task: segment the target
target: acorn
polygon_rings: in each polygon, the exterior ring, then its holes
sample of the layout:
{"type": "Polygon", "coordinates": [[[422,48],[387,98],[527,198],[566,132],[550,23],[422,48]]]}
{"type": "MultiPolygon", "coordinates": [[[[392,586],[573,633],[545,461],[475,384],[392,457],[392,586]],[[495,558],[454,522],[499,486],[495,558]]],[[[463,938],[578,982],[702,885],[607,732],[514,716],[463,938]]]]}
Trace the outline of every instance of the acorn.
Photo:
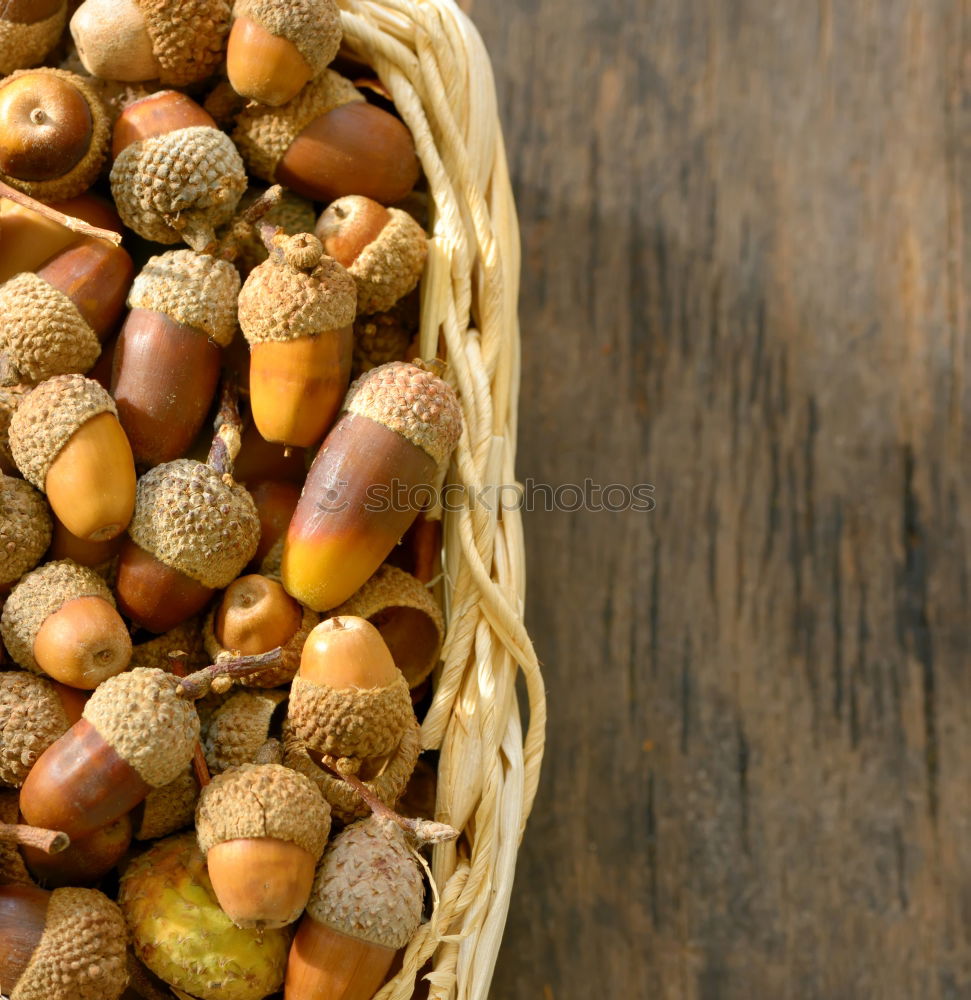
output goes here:
{"type": "Polygon", "coordinates": [[[317,871],[307,911],[299,926],[290,951],[285,986],[285,1000],[370,1000],[384,981],[397,951],[407,946],[420,925],[424,894],[423,879],[402,830],[392,823],[372,817],[350,825],[331,842],[317,871]]]}
{"type": "Polygon", "coordinates": [[[110,131],[108,115],[95,89],[81,76],[60,69],[43,68],[16,71],[0,82],[0,180],[36,199],[48,201],[70,198],[86,190],[96,179],[107,155],[110,131]]]}
{"type": "Polygon", "coordinates": [[[377,628],[390,651],[395,663],[412,689],[418,687],[431,673],[437,664],[444,639],[445,627],[441,608],[432,593],[418,579],[401,569],[385,564],[350,598],[332,613],[336,616],[358,616],[368,620],[377,628]]]}
{"type": "MultiPolygon", "coordinates": [[[[282,229],[287,236],[312,232],[317,216],[312,202],[290,191],[283,191],[279,199],[262,218],[263,223],[282,229]]],[[[259,235],[258,226],[251,226],[247,236],[237,242],[237,255],[234,263],[244,276],[268,258],[268,250],[259,235]]],[[[243,196],[238,206],[238,211],[243,211],[266,193],[266,188],[252,186],[243,196]]]]}
{"type": "Polygon", "coordinates": [[[408,350],[413,334],[404,324],[397,310],[369,315],[360,315],[356,318],[354,326],[354,343],[351,373],[354,379],[374,368],[392,361],[404,361],[408,355],[408,350]]]}
{"type": "MultiPolygon", "coordinates": [[[[0,784],[16,788],[22,785],[34,763],[45,750],[67,731],[71,723],[54,684],[42,677],[22,671],[13,670],[0,673],[0,784]]],[[[7,819],[2,822],[16,822],[16,819],[7,819]]]]}
{"type": "Polygon", "coordinates": [[[5,74],[40,63],[56,44],[66,23],[67,9],[67,0],[7,0],[0,15],[0,73],[5,74]]]}
{"type": "Polygon", "coordinates": [[[275,253],[251,272],[244,283],[238,299],[239,324],[251,348],[250,375],[250,401],[254,423],[265,440],[292,446],[311,446],[326,432],[336,415],[349,382],[356,294],[354,284],[345,269],[324,254],[318,240],[307,233],[289,237],[281,234],[275,238],[275,253]]]}
{"type": "Polygon", "coordinates": [[[406,126],[396,117],[368,103],[351,82],[331,70],[325,70],[279,109],[251,103],[238,115],[233,137],[251,173],[264,180],[283,185],[312,200],[329,202],[349,194],[362,194],[389,205],[406,196],[419,177],[419,165],[412,137],[406,126]]]}
{"type": "Polygon", "coordinates": [[[219,376],[222,351],[232,341],[236,328],[236,301],[240,287],[239,274],[229,262],[185,249],[172,251],[150,258],[135,280],[127,301],[131,309],[115,347],[111,386],[120,421],[130,441],[136,464],[154,466],[183,456],[200,431],[214,399],[219,376]]]}
{"type": "Polygon", "coordinates": [[[231,220],[247,184],[244,165],[231,139],[217,128],[208,113],[181,94],[166,90],[128,106],[115,123],[113,149],[116,157],[110,173],[111,188],[119,214],[127,226],[146,239],[169,245],[183,240],[199,252],[215,242],[215,230],[231,220]]]}
{"type": "Polygon", "coordinates": [[[314,878],[314,871],[325,846],[330,827],[330,809],[311,780],[279,764],[245,764],[218,775],[202,790],[196,812],[196,826],[200,849],[206,854],[208,871],[219,905],[238,927],[281,928],[295,921],[305,909],[314,878]]]}
{"type": "Polygon", "coordinates": [[[73,373],[53,377],[34,388],[18,407],[11,420],[9,436],[13,456],[23,476],[46,495],[52,510],[70,532],[80,538],[101,541],[114,538],[126,529],[135,505],[135,470],[131,448],[117,418],[116,405],[108,393],[94,381],[73,373]]]}
{"type": "Polygon", "coordinates": [[[127,984],[127,933],[124,919],[118,906],[98,890],[82,888],[58,888],[52,892],[29,886],[0,886],[0,983],[5,994],[13,1000],[95,1000],[119,1000],[127,984]]]}
{"type": "Polygon", "coordinates": [[[294,98],[307,82],[324,70],[337,54],[342,36],[339,8],[334,0],[237,0],[233,13],[233,23],[228,42],[226,72],[236,93],[266,105],[279,106],[294,98]]]}
{"type": "Polygon", "coordinates": [[[204,731],[203,748],[207,764],[212,774],[218,774],[240,765],[255,762],[258,753],[273,731],[276,720],[287,697],[286,691],[272,690],[234,691],[212,714],[204,731]]]}
{"type": "MultiPolygon", "coordinates": [[[[278,443],[267,442],[260,434],[255,425],[250,420],[243,431],[241,447],[235,466],[234,474],[237,481],[247,484],[265,479],[283,480],[302,487],[307,472],[306,451],[302,448],[287,447],[278,443]]],[[[245,338],[238,341],[245,346],[245,338]]]]}
{"type": "Polygon", "coordinates": [[[26,575],[13,589],[0,616],[0,632],[8,652],[15,662],[31,671],[40,672],[70,686],[91,690],[128,667],[132,646],[127,628],[115,608],[115,600],[104,580],[94,570],[66,560],[47,563],[26,575]]]}
{"type": "Polygon", "coordinates": [[[104,541],[95,541],[79,538],[68,531],[58,519],[54,517],[53,532],[46,559],[50,561],[69,559],[80,565],[92,568],[101,576],[106,578],[112,561],[119,551],[124,539],[123,534],[104,541]]]}
{"type": "Polygon", "coordinates": [[[383,562],[417,516],[419,506],[411,500],[418,488],[433,482],[440,467],[446,463],[461,433],[461,411],[453,388],[421,365],[395,362],[371,370],[353,383],[343,406],[343,412],[318,451],[287,534],[280,575],[287,591],[305,605],[321,612],[338,606],[358,590],[383,562]]]}
{"type": "Polygon", "coordinates": [[[280,646],[282,651],[279,665],[240,681],[245,685],[264,688],[271,688],[289,683],[297,672],[304,643],[319,619],[316,613],[303,607],[287,594],[279,582],[259,574],[250,574],[238,578],[226,589],[219,602],[208,614],[203,629],[206,650],[213,662],[226,655],[250,655],[267,652],[280,646]]]}
{"type": "Polygon", "coordinates": [[[283,539],[298,502],[301,489],[297,484],[280,480],[266,479],[247,485],[254,502],[260,521],[260,540],[250,564],[250,568],[258,568],[263,559],[276,542],[283,539]]]}
{"type": "Polygon", "coordinates": [[[74,840],[106,825],[144,800],[151,788],[164,787],[187,768],[199,737],[199,720],[192,703],[178,695],[178,679],[158,669],[137,668],[108,679],[97,688],[86,704],[82,718],[43,753],[28,775],[21,792],[21,811],[29,824],[66,832],[74,840]]]}
{"type": "Polygon", "coordinates": [[[6,475],[12,475],[18,473],[10,448],[9,439],[9,427],[14,411],[32,387],[28,385],[22,385],[4,386],[0,385],[0,470],[6,475]]]}
{"type": "Polygon", "coordinates": [[[65,850],[53,854],[32,846],[21,845],[19,849],[29,871],[38,884],[46,888],[58,888],[66,886],[92,887],[118,865],[128,849],[132,839],[132,822],[129,815],[125,814],[105,826],[82,838],[73,840],[65,850]]]}
{"type": "Polygon", "coordinates": [[[70,30],[83,65],[92,75],[106,79],[131,82],[158,80],[165,86],[184,86],[204,80],[214,73],[222,59],[229,29],[231,0],[182,0],[176,6],[166,0],[84,0],[71,19],[70,30]]]}
{"type": "Polygon", "coordinates": [[[321,214],[314,231],[327,252],[347,268],[358,287],[358,314],[368,314],[387,310],[416,287],[422,272],[427,254],[427,238],[424,231],[407,212],[394,208],[387,208],[375,201],[359,195],[351,195],[335,201],[321,214]]]}
{"type": "Polygon", "coordinates": [[[152,789],[141,804],[132,813],[134,827],[133,832],[134,839],[141,841],[158,839],[176,833],[193,823],[200,790],[191,766],[171,782],[159,788],[152,789]]]}
{"type": "Polygon", "coordinates": [[[290,935],[286,929],[239,929],[218,905],[194,831],[161,840],[133,862],[123,872],[118,900],[128,925],[135,954],[147,967],[169,985],[200,1000],[260,1000],[282,987],[290,935]]]}
{"type": "Polygon", "coordinates": [[[0,589],[7,588],[36,566],[41,560],[50,543],[52,534],[52,517],[47,504],[42,495],[27,482],[3,474],[0,478],[0,589]]]}

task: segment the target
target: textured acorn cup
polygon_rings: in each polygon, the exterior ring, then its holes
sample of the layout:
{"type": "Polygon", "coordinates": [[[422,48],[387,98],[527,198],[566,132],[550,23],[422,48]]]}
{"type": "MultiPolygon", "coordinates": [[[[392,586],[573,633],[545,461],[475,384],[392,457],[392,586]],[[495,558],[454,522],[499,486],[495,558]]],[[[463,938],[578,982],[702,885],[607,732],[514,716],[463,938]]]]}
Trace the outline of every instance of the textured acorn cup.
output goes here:
{"type": "Polygon", "coordinates": [[[134,838],[140,841],[157,839],[179,831],[193,824],[200,788],[191,766],[171,782],[159,788],[151,790],[141,805],[133,811],[134,838]]]}
{"type": "Polygon", "coordinates": [[[401,829],[372,817],[350,825],[331,842],[316,875],[306,914],[300,924],[289,955],[285,988],[286,1000],[370,1000],[384,981],[397,950],[406,947],[420,924],[423,898],[423,881],[401,829]]]}
{"type": "Polygon", "coordinates": [[[114,124],[112,136],[111,153],[113,161],[126,148],[136,142],[150,138],[161,136],[179,129],[196,126],[217,127],[216,122],[202,106],[181,92],[170,90],[161,90],[125,105],[114,124]]]}
{"type": "MultiPolygon", "coordinates": [[[[67,730],[70,724],[66,711],[52,683],[39,676],[21,671],[0,671],[0,785],[21,787],[31,767],[41,754],[67,730]]],[[[12,818],[4,822],[17,822],[12,818]]]]}
{"type": "Polygon", "coordinates": [[[131,443],[136,463],[150,467],[174,460],[186,452],[201,429],[214,398],[218,382],[222,351],[232,341],[236,327],[236,301],[240,286],[239,274],[229,262],[186,250],[175,250],[151,258],[136,278],[127,301],[131,308],[115,347],[111,385],[121,423],[131,443]]]}
{"type": "Polygon", "coordinates": [[[10,0],[4,6],[0,21],[0,74],[9,74],[16,70],[33,66],[41,62],[45,56],[56,44],[61,35],[66,19],[67,5],[66,0],[10,0]]]}
{"type": "Polygon", "coordinates": [[[10,441],[13,457],[25,478],[47,495],[52,510],[73,535],[83,539],[106,540],[123,533],[132,516],[135,499],[135,469],[131,448],[119,422],[114,401],[99,384],[80,375],[61,375],[40,384],[23,400],[10,422],[10,441]]]}
{"type": "Polygon", "coordinates": [[[375,201],[355,194],[335,201],[322,213],[315,230],[326,251],[348,269],[358,288],[358,313],[367,314],[387,310],[416,287],[422,272],[427,254],[427,239],[423,230],[409,214],[395,208],[386,208],[375,201]]]}
{"type": "Polygon", "coordinates": [[[0,616],[0,627],[5,645],[12,658],[27,670],[40,671],[69,686],[92,690],[103,681],[128,668],[132,647],[127,628],[115,609],[114,598],[103,579],[92,569],[64,560],[48,563],[26,575],[14,588],[0,616]]]}
{"type": "Polygon", "coordinates": [[[398,746],[406,728],[414,719],[407,683],[395,665],[388,649],[376,628],[363,618],[329,618],[314,629],[305,643],[299,671],[293,682],[288,711],[288,726],[311,750],[336,758],[368,758],[389,755],[398,746]]]}
{"type": "Polygon", "coordinates": [[[14,1000],[76,1000],[96,997],[100,1000],[119,1000],[127,983],[127,929],[119,907],[98,890],[83,888],[59,888],[52,892],[28,886],[0,886],[0,980],[4,993],[14,1000]]]}
{"type": "Polygon", "coordinates": [[[251,348],[250,377],[250,402],[254,421],[263,439],[291,446],[310,446],[320,439],[335,418],[349,383],[356,296],[355,284],[343,267],[324,255],[319,241],[309,233],[295,236],[280,235],[274,253],[248,276],[238,296],[238,322],[251,348]]]}
{"type": "Polygon", "coordinates": [[[353,383],[344,404],[344,413],[328,434],[313,463],[285,541],[281,570],[282,582],[289,593],[318,612],[339,606],[361,587],[387,557],[419,512],[409,500],[412,490],[434,482],[437,470],[448,460],[461,432],[461,412],[453,389],[440,378],[418,365],[395,362],[370,370],[353,383]]]}
{"type": "Polygon", "coordinates": [[[132,837],[132,823],[130,817],[126,814],[85,837],[72,841],[66,850],[51,854],[34,847],[22,845],[20,851],[28,869],[37,882],[49,888],[57,888],[67,886],[93,886],[119,863],[130,845],[132,837]]]}
{"type": "Polygon", "coordinates": [[[63,70],[45,68],[15,72],[0,83],[0,180],[38,200],[49,201],[70,198],[86,190],[96,179],[108,152],[110,126],[107,112],[97,93],[83,77],[63,70]]]}
{"type": "Polygon", "coordinates": [[[213,73],[222,59],[229,27],[231,0],[194,0],[173,5],[169,0],[85,0],[71,18],[71,33],[83,65],[92,75],[111,80],[134,82],[159,79],[166,86],[183,86],[203,80],[213,73]]]}
{"type": "MultiPolygon", "coordinates": [[[[0,885],[20,885],[33,887],[35,883],[24,863],[16,841],[8,840],[0,840],[0,885]]],[[[15,824],[22,822],[18,805],[18,795],[15,790],[0,788],[0,823],[15,824]]]]}
{"type": "Polygon", "coordinates": [[[129,537],[119,557],[116,593],[124,615],[153,632],[165,632],[201,610],[215,591],[229,585],[251,559],[259,539],[259,521],[253,501],[246,490],[209,466],[191,459],[180,459],[154,467],[138,480],[135,510],[129,529],[129,537]]]}
{"type": "Polygon", "coordinates": [[[205,729],[203,747],[207,763],[212,773],[217,774],[242,764],[254,763],[260,750],[270,737],[287,696],[286,692],[278,690],[234,691],[222,704],[214,710],[205,729]]]}
{"type": "Polygon", "coordinates": [[[313,884],[315,868],[326,843],[330,827],[330,809],[311,780],[278,764],[246,764],[218,775],[202,790],[196,812],[196,825],[200,848],[207,856],[208,872],[221,907],[238,927],[282,927],[296,920],[304,910],[313,884]]]}
{"type": "Polygon", "coordinates": [[[0,588],[14,583],[40,562],[51,541],[53,524],[49,508],[42,495],[26,481],[3,475],[0,479],[0,588]]]}
{"type": "Polygon", "coordinates": [[[193,705],[178,695],[178,679],[156,668],[137,668],[108,679],[89,698],[82,718],[42,755],[30,772],[21,791],[21,811],[29,824],[66,832],[74,840],[110,823],[142,802],[152,787],[162,787],[177,777],[187,768],[199,737],[199,719],[193,705]]]}
{"type": "Polygon", "coordinates": [[[262,1000],[282,986],[290,933],[284,930],[245,930],[236,927],[218,905],[206,869],[205,858],[199,848],[193,831],[158,842],[126,868],[121,881],[119,902],[128,923],[134,951],[153,973],[179,990],[201,1000],[262,1000]]]}

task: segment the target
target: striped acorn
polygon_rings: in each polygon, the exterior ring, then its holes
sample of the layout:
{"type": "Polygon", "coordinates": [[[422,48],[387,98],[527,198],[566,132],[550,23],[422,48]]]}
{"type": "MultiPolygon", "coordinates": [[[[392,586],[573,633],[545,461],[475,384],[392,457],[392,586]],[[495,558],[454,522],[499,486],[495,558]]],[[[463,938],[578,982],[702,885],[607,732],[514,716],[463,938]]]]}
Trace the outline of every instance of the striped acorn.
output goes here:
{"type": "Polygon", "coordinates": [[[417,516],[418,508],[411,500],[421,487],[432,483],[452,452],[461,432],[461,410],[452,387],[421,365],[395,362],[372,369],[351,385],[341,417],[328,434],[313,463],[287,535],[282,558],[281,579],[289,594],[318,612],[334,608],[350,598],[379,567],[417,516]]]}
{"type": "Polygon", "coordinates": [[[42,559],[52,538],[52,519],[48,505],[41,494],[26,481],[3,474],[0,478],[0,590],[7,588],[36,566],[42,559]]]}
{"type": "Polygon", "coordinates": [[[38,64],[56,44],[66,23],[67,0],[7,0],[0,15],[0,73],[6,74],[38,64]]]}

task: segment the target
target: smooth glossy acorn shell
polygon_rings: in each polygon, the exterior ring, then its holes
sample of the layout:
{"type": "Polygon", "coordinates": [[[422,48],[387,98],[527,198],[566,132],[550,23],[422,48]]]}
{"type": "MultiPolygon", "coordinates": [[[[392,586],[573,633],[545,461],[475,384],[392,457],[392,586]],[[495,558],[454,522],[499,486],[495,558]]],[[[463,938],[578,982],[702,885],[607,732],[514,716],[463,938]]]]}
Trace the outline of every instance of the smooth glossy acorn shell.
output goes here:
{"type": "Polygon", "coordinates": [[[256,506],[261,528],[260,540],[250,566],[257,569],[267,554],[279,540],[284,537],[299,500],[301,489],[296,483],[278,480],[266,479],[247,486],[256,506]]]}
{"type": "Polygon", "coordinates": [[[410,131],[400,120],[376,107],[359,100],[340,106],[317,118],[302,130],[287,150],[276,169],[275,180],[311,200],[329,202],[349,194],[362,194],[386,205],[400,200],[411,191],[419,176],[419,165],[410,131]]]}
{"type": "Polygon", "coordinates": [[[53,532],[51,544],[46,557],[47,561],[70,559],[82,566],[93,568],[102,566],[114,557],[120,549],[123,541],[123,535],[104,541],[95,541],[80,538],[70,533],[60,520],[55,517],[53,521],[53,532]]]}
{"type": "Polygon", "coordinates": [[[0,885],[0,983],[5,995],[9,995],[25,971],[42,936],[46,923],[50,892],[37,887],[22,885],[0,885]]]}
{"type": "Polygon", "coordinates": [[[246,655],[253,655],[286,645],[300,628],[303,618],[303,608],[275,581],[258,574],[252,574],[238,578],[227,588],[217,608],[213,628],[215,637],[222,647],[246,655]]]}
{"type": "Polygon", "coordinates": [[[245,484],[264,479],[274,479],[302,485],[306,477],[306,451],[302,448],[287,448],[280,444],[266,441],[253,423],[249,422],[243,431],[241,448],[235,463],[234,476],[237,482],[245,484]]]}
{"type": "Polygon", "coordinates": [[[349,688],[368,689],[384,688],[395,682],[400,676],[390,652],[379,631],[365,619],[352,616],[346,617],[339,616],[322,621],[312,630],[305,643],[301,658],[299,677],[319,685],[341,690],[349,688]]]}
{"type": "Polygon", "coordinates": [[[154,466],[184,456],[201,428],[214,398],[220,371],[221,349],[196,327],[178,323],[165,314],[145,309],[132,309],[125,321],[115,347],[112,371],[111,392],[117,404],[119,419],[129,439],[136,463],[143,466],[154,466]]]}
{"type": "Polygon", "coordinates": [[[71,886],[92,887],[119,863],[130,845],[132,837],[132,821],[127,813],[114,821],[84,837],[73,840],[66,850],[55,854],[49,854],[38,849],[21,845],[20,852],[32,876],[46,887],[51,888],[71,886]]]}
{"type": "Polygon", "coordinates": [[[226,58],[226,70],[230,83],[237,94],[263,104],[276,107],[284,104],[296,95],[313,76],[313,71],[291,40],[273,35],[262,25],[248,17],[240,16],[235,19],[229,37],[226,58]]]}
{"type": "Polygon", "coordinates": [[[178,91],[164,90],[141,99],[127,106],[115,122],[112,138],[111,154],[113,159],[134,142],[151,137],[165,134],[183,128],[198,126],[218,127],[214,119],[196,102],[178,91]]]}

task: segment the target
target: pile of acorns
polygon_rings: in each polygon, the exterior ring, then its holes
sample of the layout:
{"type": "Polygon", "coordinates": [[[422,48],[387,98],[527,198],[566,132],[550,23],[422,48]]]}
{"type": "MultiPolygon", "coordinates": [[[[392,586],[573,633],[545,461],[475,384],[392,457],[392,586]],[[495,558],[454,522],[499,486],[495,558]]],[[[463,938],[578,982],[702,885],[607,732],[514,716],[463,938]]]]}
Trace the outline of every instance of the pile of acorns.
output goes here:
{"type": "Polygon", "coordinates": [[[428,820],[435,769],[420,759],[419,720],[443,643],[443,615],[431,592],[441,535],[411,498],[432,496],[461,433],[461,411],[440,359],[416,360],[419,282],[427,252],[421,173],[413,140],[373,73],[341,51],[341,21],[333,0],[6,0],[0,11],[0,214],[0,637],[0,995],[6,1000],[153,1000],[170,995],[208,1000],[259,1000],[284,989],[286,1000],[369,1000],[427,914],[420,847],[456,833],[428,820]]]}

